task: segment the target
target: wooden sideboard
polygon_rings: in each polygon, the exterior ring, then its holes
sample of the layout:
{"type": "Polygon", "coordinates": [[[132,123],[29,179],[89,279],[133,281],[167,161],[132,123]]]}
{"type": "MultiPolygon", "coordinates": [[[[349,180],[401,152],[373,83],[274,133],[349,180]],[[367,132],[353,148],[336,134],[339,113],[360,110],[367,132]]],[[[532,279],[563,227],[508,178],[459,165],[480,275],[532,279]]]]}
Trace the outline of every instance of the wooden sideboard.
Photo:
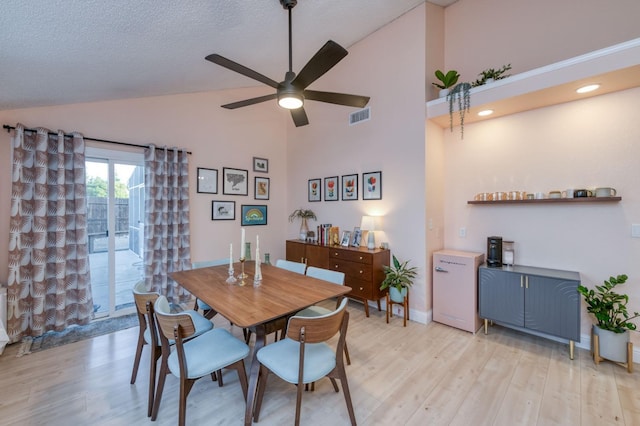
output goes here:
{"type": "Polygon", "coordinates": [[[376,301],[379,312],[381,309],[380,300],[385,294],[379,288],[385,277],[383,265],[390,266],[390,251],[386,249],[379,249],[369,250],[365,247],[324,246],[296,240],[286,240],[286,259],[298,262],[303,262],[310,266],[339,271],[345,273],[345,284],[353,289],[346,297],[363,301],[366,316],[369,317],[368,300],[376,301]]]}

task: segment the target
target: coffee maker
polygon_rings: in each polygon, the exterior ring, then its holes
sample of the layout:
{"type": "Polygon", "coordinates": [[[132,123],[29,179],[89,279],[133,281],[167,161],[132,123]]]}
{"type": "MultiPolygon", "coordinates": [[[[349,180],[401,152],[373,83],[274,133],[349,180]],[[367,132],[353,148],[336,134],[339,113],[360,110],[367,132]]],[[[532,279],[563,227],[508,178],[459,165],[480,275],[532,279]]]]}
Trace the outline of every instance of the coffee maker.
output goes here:
{"type": "Polygon", "coordinates": [[[502,267],[502,237],[496,236],[492,236],[487,238],[487,257],[486,262],[488,267],[502,267]]]}

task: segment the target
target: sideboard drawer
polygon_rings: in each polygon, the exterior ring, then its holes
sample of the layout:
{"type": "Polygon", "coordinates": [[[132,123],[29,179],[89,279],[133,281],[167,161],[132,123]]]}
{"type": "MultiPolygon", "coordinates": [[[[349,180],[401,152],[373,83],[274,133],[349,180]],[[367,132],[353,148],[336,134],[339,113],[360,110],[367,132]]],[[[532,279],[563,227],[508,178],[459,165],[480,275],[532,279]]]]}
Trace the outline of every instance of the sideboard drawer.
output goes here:
{"type": "Polygon", "coordinates": [[[332,261],[335,259],[343,259],[351,262],[355,262],[368,264],[372,264],[373,256],[368,253],[364,253],[359,251],[339,250],[333,249],[329,249],[329,255],[332,261]]]}
{"type": "Polygon", "coordinates": [[[352,262],[333,258],[329,260],[331,269],[342,272],[348,277],[371,281],[372,275],[372,265],[352,262]]]}
{"type": "Polygon", "coordinates": [[[371,283],[367,281],[350,278],[345,278],[345,284],[352,289],[350,293],[347,294],[347,297],[353,297],[361,299],[369,300],[373,299],[373,294],[371,287],[371,283]]]}

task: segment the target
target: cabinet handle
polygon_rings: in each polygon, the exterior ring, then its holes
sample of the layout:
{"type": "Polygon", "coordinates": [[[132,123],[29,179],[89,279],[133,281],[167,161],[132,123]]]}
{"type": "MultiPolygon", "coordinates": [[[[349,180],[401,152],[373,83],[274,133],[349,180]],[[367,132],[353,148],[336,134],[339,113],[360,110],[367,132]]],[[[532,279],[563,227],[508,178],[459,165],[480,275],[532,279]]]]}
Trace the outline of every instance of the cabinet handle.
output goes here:
{"type": "Polygon", "coordinates": [[[334,266],[336,270],[337,268],[338,270],[338,265],[337,264],[334,266]]]}
{"type": "Polygon", "coordinates": [[[363,287],[360,287],[359,290],[362,291],[363,291],[363,287]]]}
{"type": "Polygon", "coordinates": [[[340,254],[338,252],[334,252],[334,256],[336,257],[340,254]]]}
{"type": "Polygon", "coordinates": [[[525,279],[525,288],[528,289],[529,287],[528,276],[526,276],[525,279]]]}
{"type": "Polygon", "coordinates": [[[363,257],[361,256],[360,255],[359,260],[363,260],[363,257]]]}
{"type": "Polygon", "coordinates": [[[523,288],[524,284],[523,286],[524,280],[524,276],[521,275],[521,288],[523,288]]]}
{"type": "Polygon", "coordinates": [[[448,271],[439,266],[436,266],[435,269],[436,272],[443,272],[448,273],[448,271]]]}
{"type": "Polygon", "coordinates": [[[361,274],[363,274],[363,271],[361,270],[358,272],[361,274]]]}

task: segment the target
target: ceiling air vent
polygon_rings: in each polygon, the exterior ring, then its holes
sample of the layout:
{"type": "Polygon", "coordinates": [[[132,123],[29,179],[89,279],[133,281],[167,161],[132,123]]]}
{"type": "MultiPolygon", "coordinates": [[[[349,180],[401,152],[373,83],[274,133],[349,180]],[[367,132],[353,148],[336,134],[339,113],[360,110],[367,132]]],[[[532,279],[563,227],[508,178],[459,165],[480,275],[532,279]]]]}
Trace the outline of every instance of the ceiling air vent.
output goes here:
{"type": "Polygon", "coordinates": [[[361,122],[370,120],[371,116],[370,111],[370,106],[365,108],[354,112],[349,115],[349,125],[353,125],[361,122]]]}

